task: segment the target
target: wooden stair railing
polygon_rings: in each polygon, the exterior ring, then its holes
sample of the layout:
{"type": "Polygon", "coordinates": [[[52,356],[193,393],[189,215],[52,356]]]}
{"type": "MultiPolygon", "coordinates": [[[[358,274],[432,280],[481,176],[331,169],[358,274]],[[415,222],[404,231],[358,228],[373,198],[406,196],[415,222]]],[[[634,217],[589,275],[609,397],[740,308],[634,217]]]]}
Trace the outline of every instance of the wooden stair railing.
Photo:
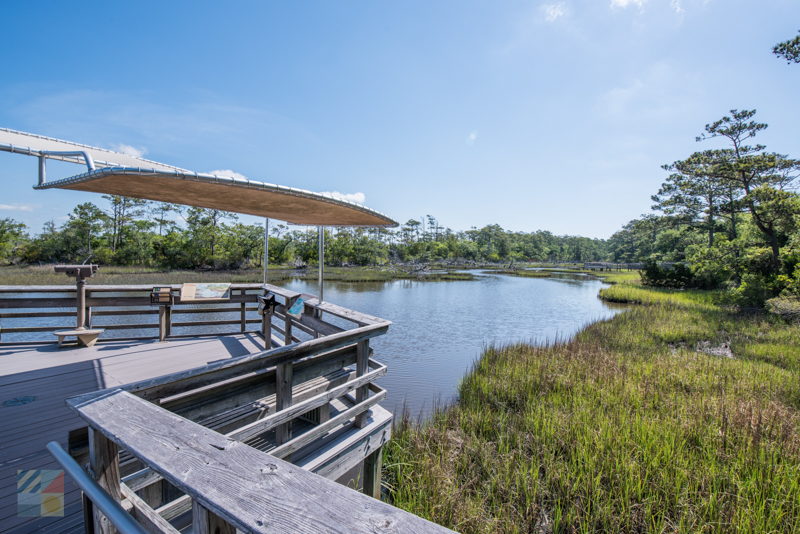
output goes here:
{"type": "MultiPolygon", "coordinates": [[[[130,511],[130,515],[149,532],[178,532],[174,527],[120,480],[118,450],[124,449],[189,497],[192,505],[192,531],[199,534],[214,532],[274,533],[279,532],[312,533],[358,533],[392,532],[398,534],[427,533],[438,534],[452,531],[303,469],[190,421],[120,389],[70,399],[68,403],[89,425],[92,445],[90,463],[95,482],[130,511]]],[[[93,510],[95,532],[112,532],[115,518],[106,518],[100,510],[93,510]]]]}

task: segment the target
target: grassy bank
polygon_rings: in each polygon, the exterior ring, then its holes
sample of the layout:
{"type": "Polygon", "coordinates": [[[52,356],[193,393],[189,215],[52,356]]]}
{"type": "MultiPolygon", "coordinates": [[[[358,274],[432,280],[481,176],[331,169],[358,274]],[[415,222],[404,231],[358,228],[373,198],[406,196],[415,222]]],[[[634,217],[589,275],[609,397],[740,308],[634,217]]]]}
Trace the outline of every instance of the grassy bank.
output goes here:
{"type": "Polygon", "coordinates": [[[640,279],[640,275],[638,270],[602,271],[565,267],[561,268],[557,267],[549,267],[545,268],[529,269],[524,268],[518,269],[513,269],[497,268],[489,270],[485,270],[483,274],[502,274],[527,278],[553,278],[562,277],[570,275],[589,275],[593,277],[602,279],[611,283],[625,283],[633,285],[639,285],[640,279]]]}
{"type": "MultiPolygon", "coordinates": [[[[262,280],[262,271],[258,269],[221,271],[165,270],[143,267],[127,267],[101,266],[100,270],[91,280],[91,284],[157,284],[191,282],[215,282],[256,283],[262,280]]],[[[402,279],[432,281],[471,280],[474,278],[472,274],[445,270],[417,270],[399,267],[325,267],[325,281],[358,282],[376,282],[402,279]]],[[[32,266],[14,267],[0,267],[0,285],[47,285],[70,284],[69,279],[65,275],[53,273],[53,266],[32,266]]],[[[269,270],[269,282],[278,284],[295,279],[316,281],[318,274],[316,268],[308,268],[298,269],[285,266],[271,266],[269,270]]]]}
{"type": "Polygon", "coordinates": [[[521,277],[532,278],[549,278],[553,276],[553,273],[539,270],[518,270],[498,269],[493,270],[485,270],[483,274],[502,274],[521,277]]]}
{"type": "Polygon", "coordinates": [[[800,532],[800,330],[763,315],[738,315],[715,304],[714,293],[654,290],[636,286],[633,275],[610,273],[620,283],[604,290],[603,297],[619,302],[641,303],[612,319],[589,326],[569,343],[539,348],[523,345],[488,349],[460,386],[460,401],[422,427],[404,424],[386,449],[385,475],[394,504],[462,532],[800,532]]]}

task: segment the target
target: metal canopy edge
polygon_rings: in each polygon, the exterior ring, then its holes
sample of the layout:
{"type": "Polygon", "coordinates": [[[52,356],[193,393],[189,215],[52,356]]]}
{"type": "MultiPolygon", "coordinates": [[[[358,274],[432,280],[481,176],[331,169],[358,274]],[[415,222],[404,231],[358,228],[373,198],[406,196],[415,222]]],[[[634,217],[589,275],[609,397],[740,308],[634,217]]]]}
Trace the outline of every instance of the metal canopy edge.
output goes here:
{"type": "Polygon", "coordinates": [[[174,170],[186,172],[192,171],[172,165],[157,162],[140,157],[111,150],[45,136],[0,127],[0,150],[20,154],[34,156],[45,156],[46,158],[84,165],[85,161],[80,156],[63,154],[63,152],[83,152],[89,154],[97,167],[138,166],[160,170],[174,170]]]}

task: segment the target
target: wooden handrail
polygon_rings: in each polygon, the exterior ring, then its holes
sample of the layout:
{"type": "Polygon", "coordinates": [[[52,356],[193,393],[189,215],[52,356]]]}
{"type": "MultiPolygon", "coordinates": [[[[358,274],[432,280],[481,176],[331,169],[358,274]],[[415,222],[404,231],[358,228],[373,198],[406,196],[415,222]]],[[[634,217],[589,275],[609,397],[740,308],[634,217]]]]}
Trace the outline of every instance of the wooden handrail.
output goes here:
{"type": "MultiPolygon", "coordinates": [[[[247,533],[290,532],[306,533],[319,532],[375,533],[376,529],[400,534],[423,533],[444,533],[452,531],[319,476],[178,416],[123,390],[115,389],[94,396],[68,400],[69,404],[92,429],[116,445],[108,450],[123,448],[189,496],[194,504],[195,531],[202,532],[211,524],[217,525],[222,533],[235,528],[247,533]]],[[[110,482],[119,491],[119,479],[110,482]]],[[[114,461],[105,459],[102,466],[114,461]]]]}
{"type": "MultiPolygon", "coordinates": [[[[294,326],[301,332],[314,337],[325,336],[340,332],[342,328],[322,320],[323,314],[329,314],[359,326],[381,324],[382,319],[326,302],[320,303],[315,296],[300,293],[269,284],[231,284],[231,297],[225,301],[201,302],[183,302],[178,295],[166,313],[151,305],[149,293],[153,285],[86,285],[86,302],[88,316],[93,318],[118,316],[159,315],[158,322],[153,324],[101,324],[92,326],[112,330],[159,329],[158,339],[164,340],[171,335],[171,327],[238,326],[238,330],[225,333],[260,332],[266,337],[267,328],[280,334],[279,343],[288,344],[299,342],[298,334],[291,331],[294,326]],[[260,319],[246,316],[258,309],[254,305],[262,292],[268,292],[282,298],[283,302],[278,302],[272,316],[281,322],[274,325],[267,317],[260,319]],[[200,321],[172,322],[172,315],[179,314],[233,313],[239,312],[238,317],[200,321]],[[304,300],[305,313],[299,317],[288,316],[285,309],[302,296],[304,300]],[[258,324],[262,327],[254,329],[248,326],[258,324]],[[103,309],[126,307],[133,309],[103,309]]],[[[74,316],[76,303],[74,286],[0,286],[0,309],[17,310],[39,308],[47,311],[22,311],[0,312],[0,319],[14,319],[74,316]],[[53,293],[72,293],[72,296],[54,296],[53,293]],[[3,293],[20,296],[2,297],[3,293]]],[[[13,324],[2,329],[5,334],[48,332],[73,328],[66,326],[41,324],[13,324]]],[[[182,284],[161,284],[178,291],[182,284]]]]}
{"type": "MultiPolygon", "coordinates": [[[[325,406],[333,400],[344,396],[354,391],[361,386],[370,385],[375,380],[387,374],[387,366],[370,359],[370,366],[373,370],[366,374],[353,378],[342,384],[322,392],[290,407],[273,413],[229,432],[224,436],[244,442],[248,440],[293,420],[314,409],[325,406]]],[[[154,472],[149,468],[144,468],[123,478],[123,481],[136,491],[161,479],[160,475],[154,472]]],[[[349,410],[347,416],[339,416],[338,420],[343,421],[351,418],[357,413],[361,413],[372,405],[386,397],[382,389],[378,388],[375,397],[370,399],[369,405],[354,407],[349,410]]],[[[315,427],[299,437],[306,443],[315,440],[330,430],[337,422],[315,427]]],[[[290,454],[292,450],[280,451],[276,450],[271,453],[282,458],[290,454]]]]}
{"type": "Polygon", "coordinates": [[[355,378],[341,385],[326,391],[281,411],[274,413],[226,434],[227,436],[237,440],[244,441],[274,428],[281,424],[291,420],[313,409],[324,405],[336,398],[351,392],[361,386],[369,383],[386,374],[387,370],[386,366],[373,362],[377,366],[374,370],[360,377],[355,378]]]}
{"type": "Polygon", "coordinates": [[[384,334],[391,323],[385,320],[383,323],[361,327],[327,336],[280,347],[243,356],[233,359],[222,360],[200,367],[128,384],[124,386],[126,390],[150,400],[162,398],[188,390],[204,386],[261,368],[297,361],[312,355],[337,349],[384,334]]]}
{"type": "MultiPolygon", "coordinates": [[[[183,284],[162,284],[154,283],[152,284],[87,284],[85,287],[86,291],[113,292],[149,292],[154,286],[165,287],[169,286],[174,290],[180,290],[183,284]]],[[[75,292],[76,288],[74,284],[69,285],[49,285],[37,286],[15,285],[0,285],[0,293],[41,293],[64,292],[75,292]]],[[[254,290],[263,289],[266,285],[258,283],[231,283],[231,289],[247,289],[254,290]]],[[[267,284],[268,289],[279,294],[287,293],[292,294],[297,293],[279,287],[267,284]]]]}

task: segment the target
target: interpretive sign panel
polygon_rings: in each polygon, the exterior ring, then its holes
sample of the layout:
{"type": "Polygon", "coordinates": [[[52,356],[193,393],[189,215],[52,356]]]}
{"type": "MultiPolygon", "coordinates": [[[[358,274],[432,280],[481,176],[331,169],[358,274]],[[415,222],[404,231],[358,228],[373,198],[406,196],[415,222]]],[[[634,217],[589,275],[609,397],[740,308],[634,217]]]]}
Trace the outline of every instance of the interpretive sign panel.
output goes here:
{"type": "Polygon", "coordinates": [[[183,283],[181,290],[181,302],[213,300],[226,300],[230,298],[230,283],[183,283]]]}

